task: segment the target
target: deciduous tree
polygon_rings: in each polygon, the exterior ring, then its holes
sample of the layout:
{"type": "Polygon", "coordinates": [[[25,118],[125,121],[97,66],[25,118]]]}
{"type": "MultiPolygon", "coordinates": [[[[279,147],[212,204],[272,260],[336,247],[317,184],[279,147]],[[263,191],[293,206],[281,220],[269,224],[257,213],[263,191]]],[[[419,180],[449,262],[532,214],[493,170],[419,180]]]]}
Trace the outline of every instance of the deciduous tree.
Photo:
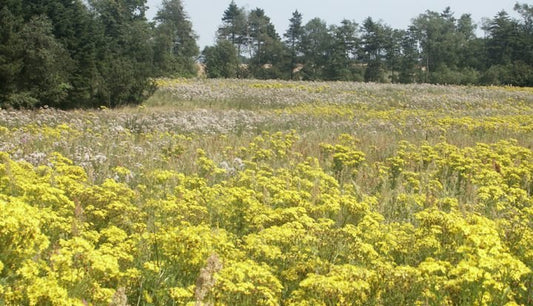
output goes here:
{"type": "Polygon", "coordinates": [[[203,51],[204,62],[206,66],[206,73],[209,78],[236,78],[239,67],[239,64],[237,50],[231,42],[227,40],[219,40],[215,46],[206,47],[203,51]]]}

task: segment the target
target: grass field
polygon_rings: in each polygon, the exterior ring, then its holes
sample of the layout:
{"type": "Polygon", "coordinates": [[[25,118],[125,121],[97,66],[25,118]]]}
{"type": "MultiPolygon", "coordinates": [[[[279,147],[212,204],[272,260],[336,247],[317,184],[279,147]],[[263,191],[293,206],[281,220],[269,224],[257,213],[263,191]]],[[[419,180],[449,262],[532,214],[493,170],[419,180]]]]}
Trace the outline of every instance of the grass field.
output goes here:
{"type": "Polygon", "coordinates": [[[533,305],[533,88],[469,87],[348,83],[314,83],[246,80],[216,80],[158,79],[159,90],[143,105],[131,108],[64,111],[45,109],[30,111],[0,110],[0,305],[38,304],[69,305],[185,305],[361,305],[533,305]]]}

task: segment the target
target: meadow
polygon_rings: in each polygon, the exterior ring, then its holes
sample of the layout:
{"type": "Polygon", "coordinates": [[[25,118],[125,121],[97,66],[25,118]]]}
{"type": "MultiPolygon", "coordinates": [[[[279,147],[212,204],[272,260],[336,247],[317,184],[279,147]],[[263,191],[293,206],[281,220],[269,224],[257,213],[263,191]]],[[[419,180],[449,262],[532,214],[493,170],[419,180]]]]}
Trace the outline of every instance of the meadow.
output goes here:
{"type": "Polygon", "coordinates": [[[142,105],[128,108],[62,111],[48,108],[36,110],[0,110],[0,305],[533,305],[533,88],[378,84],[339,82],[292,82],[278,81],[159,79],[157,92],[142,105]]]}

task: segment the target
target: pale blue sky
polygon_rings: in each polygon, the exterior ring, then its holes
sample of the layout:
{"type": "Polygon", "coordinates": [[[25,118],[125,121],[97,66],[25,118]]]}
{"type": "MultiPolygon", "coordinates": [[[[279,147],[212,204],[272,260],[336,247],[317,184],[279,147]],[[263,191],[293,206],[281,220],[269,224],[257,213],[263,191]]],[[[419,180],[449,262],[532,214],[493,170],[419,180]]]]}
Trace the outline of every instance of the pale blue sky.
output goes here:
{"type": "MultiPolygon", "coordinates": [[[[501,10],[505,10],[514,17],[513,7],[517,0],[407,0],[373,0],[369,1],[345,0],[235,0],[237,5],[246,9],[251,10],[258,7],[263,9],[273,22],[281,36],[286,30],[293,11],[297,9],[301,12],[305,23],[314,17],[318,17],[324,20],[329,24],[339,24],[342,19],[349,19],[361,24],[364,19],[369,16],[376,20],[380,20],[394,28],[406,29],[412,19],[427,10],[441,12],[449,5],[457,18],[464,13],[470,13],[475,23],[480,23],[483,17],[492,17],[501,10]]],[[[214,44],[216,30],[221,23],[221,18],[224,11],[232,0],[182,0],[186,11],[189,15],[196,33],[199,37],[199,44],[201,48],[214,44]]],[[[148,18],[152,17],[160,6],[161,0],[148,0],[147,4],[150,8],[148,18]]],[[[527,0],[519,3],[531,3],[531,0],[527,0]]],[[[482,36],[482,31],[477,33],[482,36]]]]}

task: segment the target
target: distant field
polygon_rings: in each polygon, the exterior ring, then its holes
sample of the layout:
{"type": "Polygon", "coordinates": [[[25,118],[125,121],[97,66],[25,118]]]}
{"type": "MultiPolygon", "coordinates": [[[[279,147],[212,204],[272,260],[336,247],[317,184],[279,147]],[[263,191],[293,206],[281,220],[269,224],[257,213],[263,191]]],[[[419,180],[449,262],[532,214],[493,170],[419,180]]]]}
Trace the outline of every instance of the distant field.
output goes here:
{"type": "Polygon", "coordinates": [[[245,80],[214,80],[158,79],[159,90],[143,105],[131,108],[66,111],[47,109],[31,111],[0,110],[0,305],[29,304],[164,305],[205,303],[219,305],[342,305],[352,304],[403,305],[533,305],[533,88],[374,84],[334,82],[319,83],[245,80]]]}

